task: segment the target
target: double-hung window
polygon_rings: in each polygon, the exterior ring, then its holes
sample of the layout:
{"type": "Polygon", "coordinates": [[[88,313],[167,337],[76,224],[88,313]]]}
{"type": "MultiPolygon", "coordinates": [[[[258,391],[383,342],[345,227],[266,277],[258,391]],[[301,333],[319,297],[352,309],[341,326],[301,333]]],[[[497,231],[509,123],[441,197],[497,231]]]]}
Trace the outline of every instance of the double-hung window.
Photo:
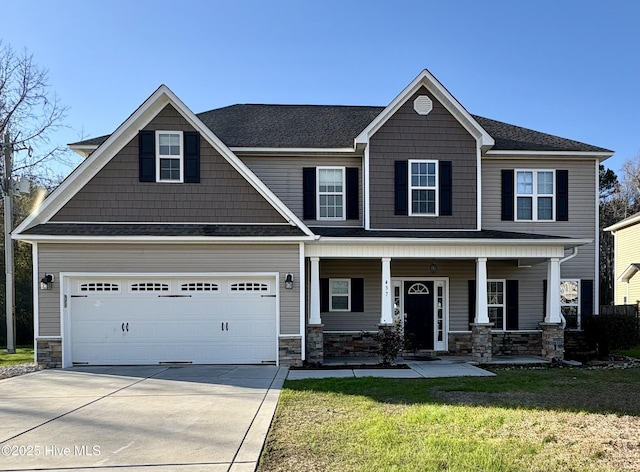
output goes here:
{"type": "Polygon", "coordinates": [[[438,162],[434,160],[409,160],[409,194],[410,208],[409,215],[437,216],[438,180],[438,162]]]}
{"type": "Polygon", "coordinates": [[[505,318],[506,314],[505,297],[505,280],[489,280],[487,283],[487,302],[489,321],[494,323],[493,330],[504,330],[506,325],[505,318]]]}
{"type": "Polygon", "coordinates": [[[184,181],[183,150],[183,133],[180,131],[156,131],[156,182],[174,182],[179,183],[184,181]]]}
{"type": "Polygon", "coordinates": [[[554,221],[555,217],[554,211],[555,207],[555,172],[551,170],[516,170],[516,220],[521,221],[554,221]]]}
{"type": "Polygon", "coordinates": [[[351,279],[329,279],[329,300],[330,304],[329,308],[331,312],[342,311],[351,311],[351,279]]]}
{"type": "Polygon", "coordinates": [[[345,215],[346,198],[345,191],[345,167],[317,167],[317,206],[317,220],[345,220],[345,215]]]}
{"type": "Polygon", "coordinates": [[[561,299],[560,303],[561,307],[561,312],[566,321],[566,327],[570,329],[580,329],[580,280],[572,279],[562,279],[560,287],[560,291],[561,299]]]}

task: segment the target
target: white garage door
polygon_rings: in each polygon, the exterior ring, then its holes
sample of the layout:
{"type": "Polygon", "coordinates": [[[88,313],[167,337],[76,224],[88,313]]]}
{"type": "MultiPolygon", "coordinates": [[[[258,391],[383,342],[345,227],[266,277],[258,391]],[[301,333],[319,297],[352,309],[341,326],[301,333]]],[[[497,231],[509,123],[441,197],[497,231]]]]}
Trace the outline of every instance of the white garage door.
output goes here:
{"type": "Polygon", "coordinates": [[[275,361],[277,350],[276,307],[276,283],[274,277],[197,277],[165,278],[156,276],[123,278],[111,277],[70,280],[70,297],[69,315],[71,331],[71,359],[74,364],[91,364],[114,365],[168,363],[262,363],[275,361]]]}

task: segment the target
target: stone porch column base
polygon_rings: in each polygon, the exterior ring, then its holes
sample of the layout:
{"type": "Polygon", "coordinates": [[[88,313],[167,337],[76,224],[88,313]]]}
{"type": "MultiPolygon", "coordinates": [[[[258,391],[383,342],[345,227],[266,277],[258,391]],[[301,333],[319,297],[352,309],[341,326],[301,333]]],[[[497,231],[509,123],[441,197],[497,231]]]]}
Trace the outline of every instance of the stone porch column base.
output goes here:
{"type": "Polygon", "coordinates": [[[471,323],[471,327],[472,331],[471,336],[472,354],[473,360],[481,364],[489,363],[492,359],[492,341],[491,328],[495,325],[492,323],[471,323]]]}
{"type": "Polygon", "coordinates": [[[561,323],[552,323],[542,322],[540,324],[542,331],[542,357],[553,362],[554,361],[562,361],[564,358],[564,329],[561,323]]]}
{"type": "Polygon", "coordinates": [[[323,324],[315,325],[308,324],[307,327],[306,352],[307,351],[306,359],[307,363],[314,365],[321,365],[324,361],[324,347],[323,324]]]}

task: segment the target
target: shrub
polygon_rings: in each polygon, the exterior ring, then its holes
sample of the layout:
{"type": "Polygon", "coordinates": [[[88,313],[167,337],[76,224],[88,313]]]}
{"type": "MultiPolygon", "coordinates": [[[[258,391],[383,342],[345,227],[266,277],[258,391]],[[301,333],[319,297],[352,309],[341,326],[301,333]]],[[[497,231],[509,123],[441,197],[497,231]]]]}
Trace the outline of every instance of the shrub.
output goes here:
{"type": "Polygon", "coordinates": [[[378,352],[381,358],[382,365],[387,366],[395,365],[397,357],[403,348],[404,344],[404,337],[402,329],[396,326],[385,326],[380,328],[378,332],[373,335],[373,339],[379,344],[378,352]]]}
{"type": "Polygon", "coordinates": [[[584,327],[587,340],[592,347],[596,349],[600,358],[606,358],[610,356],[612,352],[619,350],[628,349],[640,343],[640,328],[638,316],[634,314],[608,314],[593,316],[587,319],[584,327]]]}

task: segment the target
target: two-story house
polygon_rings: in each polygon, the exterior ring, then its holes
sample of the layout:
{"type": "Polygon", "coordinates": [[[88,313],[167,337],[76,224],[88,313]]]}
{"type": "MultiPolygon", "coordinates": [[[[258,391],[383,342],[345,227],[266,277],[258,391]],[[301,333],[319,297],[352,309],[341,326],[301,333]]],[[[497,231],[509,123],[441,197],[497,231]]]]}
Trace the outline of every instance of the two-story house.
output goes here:
{"type": "Polygon", "coordinates": [[[344,106],[236,105],[195,114],[165,86],[161,86],[112,134],[70,145],[87,159],[16,230],[13,237],[33,244],[36,357],[47,365],[182,363],[281,363],[322,362],[325,356],[358,356],[373,350],[372,332],[401,326],[409,349],[474,355],[480,362],[501,354],[530,354],[562,357],[564,318],[568,328],[577,328],[597,307],[598,164],[613,153],[605,149],[472,115],[425,69],[386,107],[344,106]]]}
{"type": "Polygon", "coordinates": [[[611,231],[614,237],[615,268],[614,271],[615,282],[614,289],[614,303],[617,305],[627,305],[640,304],[640,260],[640,213],[636,213],[606,228],[605,231],[611,231]]]}

